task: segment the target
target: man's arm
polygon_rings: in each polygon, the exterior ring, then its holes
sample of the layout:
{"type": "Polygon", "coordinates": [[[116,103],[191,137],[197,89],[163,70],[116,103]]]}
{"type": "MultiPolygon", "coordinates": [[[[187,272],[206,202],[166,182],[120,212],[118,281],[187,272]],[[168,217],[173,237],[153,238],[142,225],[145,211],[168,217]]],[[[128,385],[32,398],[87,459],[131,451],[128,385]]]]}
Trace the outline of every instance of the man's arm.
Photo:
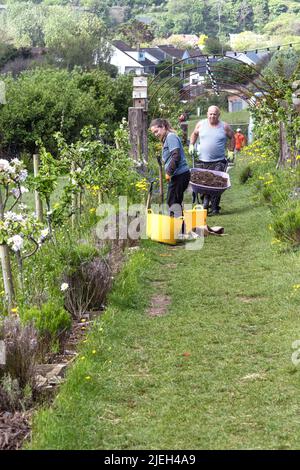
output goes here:
{"type": "Polygon", "coordinates": [[[234,133],[229,124],[225,123],[224,124],[224,128],[226,135],[229,140],[228,148],[230,151],[234,151],[235,147],[235,140],[234,133]]]}
{"type": "Polygon", "coordinates": [[[190,137],[190,144],[195,144],[198,138],[201,125],[201,122],[198,122],[196,126],[195,127],[195,128],[190,137]]]}

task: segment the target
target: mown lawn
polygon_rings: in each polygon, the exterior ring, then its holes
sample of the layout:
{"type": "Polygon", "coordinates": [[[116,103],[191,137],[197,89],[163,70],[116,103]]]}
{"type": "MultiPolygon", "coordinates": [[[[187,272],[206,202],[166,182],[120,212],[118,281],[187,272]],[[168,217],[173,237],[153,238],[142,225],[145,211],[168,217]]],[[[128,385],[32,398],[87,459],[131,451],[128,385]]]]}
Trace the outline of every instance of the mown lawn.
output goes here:
{"type": "Polygon", "coordinates": [[[233,188],[225,193],[222,200],[223,215],[209,219],[209,225],[224,225],[226,236],[206,238],[203,250],[190,251],[180,247],[173,248],[145,241],[142,249],[132,254],[125,270],[115,283],[107,311],[94,327],[51,408],[39,411],[34,419],[32,449],[300,449],[300,369],[291,363],[292,343],[300,337],[299,297],[292,285],[300,283],[299,253],[279,253],[271,243],[268,208],[253,202],[248,188],[240,186],[233,176],[233,188]],[[147,313],[153,294],[158,292],[172,297],[166,315],[151,318],[147,313]]]}

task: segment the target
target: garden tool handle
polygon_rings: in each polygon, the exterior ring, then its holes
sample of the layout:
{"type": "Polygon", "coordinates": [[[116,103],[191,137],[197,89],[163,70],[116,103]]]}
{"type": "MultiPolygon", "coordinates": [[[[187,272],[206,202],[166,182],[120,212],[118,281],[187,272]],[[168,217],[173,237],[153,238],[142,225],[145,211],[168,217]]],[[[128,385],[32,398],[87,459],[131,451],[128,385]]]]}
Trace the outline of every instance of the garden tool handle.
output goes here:
{"type": "Polygon", "coordinates": [[[159,182],[160,188],[161,204],[163,204],[164,197],[163,190],[163,183],[162,166],[162,162],[160,157],[157,157],[157,161],[159,166],[159,182]]]}
{"type": "Polygon", "coordinates": [[[154,180],[151,180],[149,189],[148,194],[146,207],[148,211],[151,207],[151,203],[153,187],[154,180]]]}

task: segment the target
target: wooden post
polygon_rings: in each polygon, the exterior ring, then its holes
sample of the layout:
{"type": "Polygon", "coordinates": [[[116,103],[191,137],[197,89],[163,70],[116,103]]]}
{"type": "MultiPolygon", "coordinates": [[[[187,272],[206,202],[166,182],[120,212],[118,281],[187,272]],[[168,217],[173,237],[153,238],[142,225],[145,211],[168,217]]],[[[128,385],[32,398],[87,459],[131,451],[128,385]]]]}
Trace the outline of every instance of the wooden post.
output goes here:
{"type": "MultiPolygon", "coordinates": [[[[6,243],[2,243],[4,244],[0,244],[0,256],[2,269],[4,288],[5,296],[9,313],[13,305],[14,297],[14,291],[11,266],[9,248],[6,243]]],[[[2,197],[1,188],[0,189],[0,219],[3,220],[4,218],[4,209],[2,197]]]]}
{"type": "Polygon", "coordinates": [[[134,159],[138,162],[141,158],[147,161],[148,159],[147,133],[147,113],[143,108],[139,107],[131,107],[128,111],[128,118],[130,134],[131,152],[134,159]]]}
{"type": "MultiPolygon", "coordinates": [[[[43,222],[43,210],[42,201],[38,191],[35,191],[35,212],[37,217],[40,222],[43,222]]],[[[40,163],[40,159],[39,154],[33,154],[33,158],[34,176],[38,176],[40,163]]]]}
{"type": "MultiPolygon", "coordinates": [[[[72,210],[71,221],[73,230],[75,228],[78,217],[78,194],[73,189],[72,194],[72,200],[71,204],[72,210]]],[[[71,164],[71,172],[74,173],[75,169],[75,164],[73,161],[71,164]]],[[[72,183],[75,183],[74,179],[72,177],[72,183]]]]}
{"type": "Polygon", "coordinates": [[[130,134],[130,141],[132,148],[131,152],[134,159],[138,161],[141,159],[147,161],[148,159],[148,131],[147,108],[148,104],[147,99],[147,77],[139,76],[141,77],[134,77],[133,82],[133,107],[130,107],[128,111],[128,119],[130,134]]]}

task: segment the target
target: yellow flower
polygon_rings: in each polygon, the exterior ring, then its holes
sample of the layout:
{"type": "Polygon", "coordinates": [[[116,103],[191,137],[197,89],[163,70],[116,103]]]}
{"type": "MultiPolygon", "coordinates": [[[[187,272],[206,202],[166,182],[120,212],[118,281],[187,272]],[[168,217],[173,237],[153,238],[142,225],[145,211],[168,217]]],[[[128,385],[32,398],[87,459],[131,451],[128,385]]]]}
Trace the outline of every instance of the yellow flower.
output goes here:
{"type": "Polygon", "coordinates": [[[300,284],[296,284],[294,285],[293,286],[294,289],[299,289],[300,288],[300,284]]]}
{"type": "Polygon", "coordinates": [[[85,379],[87,380],[91,380],[91,376],[86,376],[85,379]]]}
{"type": "Polygon", "coordinates": [[[96,354],[96,350],[94,350],[93,349],[92,354],[96,354]]]}
{"type": "Polygon", "coordinates": [[[96,208],[92,208],[88,211],[91,213],[95,213],[96,212],[96,208]]]}
{"type": "Polygon", "coordinates": [[[5,291],[1,291],[0,294],[0,296],[3,296],[5,293],[5,291]]]}
{"type": "Polygon", "coordinates": [[[84,360],[85,360],[85,356],[83,356],[79,359],[84,360]]]}
{"type": "Polygon", "coordinates": [[[297,155],[296,158],[296,160],[300,160],[300,155],[297,155]]]}
{"type": "Polygon", "coordinates": [[[17,313],[18,312],[18,308],[16,307],[17,308],[12,308],[11,311],[13,313],[17,313]]]}
{"type": "Polygon", "coordinates": [[[271,242],[272,245],[277,244],[282,242],[278,239],[273,239],[271,242]]]}
{"type": "Polygon", "coordinates": [[[86,322],[86,319],[84,318],[82,318],[81,321],[81,322],[85,323],[83,322],[86,322]]]}

